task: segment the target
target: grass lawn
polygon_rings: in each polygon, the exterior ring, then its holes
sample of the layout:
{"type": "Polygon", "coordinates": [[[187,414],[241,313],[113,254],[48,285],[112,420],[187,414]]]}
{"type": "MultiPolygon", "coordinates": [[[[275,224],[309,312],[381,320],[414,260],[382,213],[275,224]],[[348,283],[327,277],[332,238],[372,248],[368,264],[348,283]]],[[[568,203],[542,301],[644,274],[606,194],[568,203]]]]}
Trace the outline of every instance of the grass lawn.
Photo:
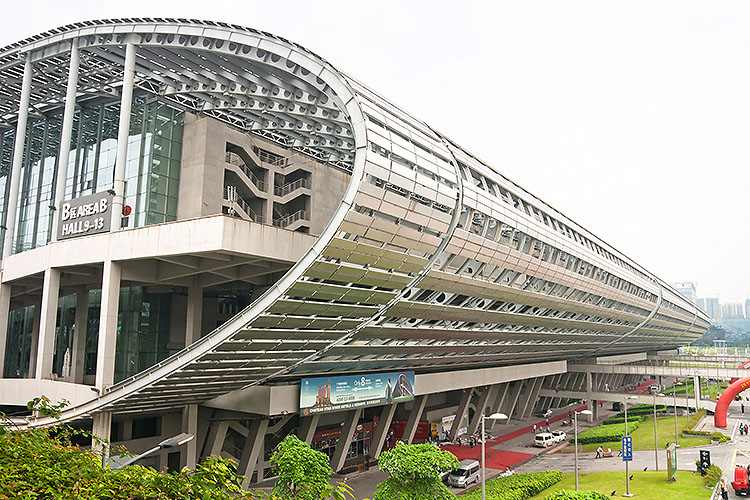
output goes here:
{"type": "MultiPolygon", "coordinates": [[[[670,483],[666,480],[667,475],[666,471],[634,472],[634,479],[630,481],[630,490],[636,499],[643,500],[709,500],[712,490],[706,487],[703,478],[698,474],[687,471],[677,471],[677,482],[670,483]]],[[[615,497],[619,497],[626,492],[624,469],[624,471],[585,473],[579,472],[579,489],[598,491],[610,497],[611,491],[616,491],[615,497]]],[[[561,489],[574,489],[575,478],[573,473],[564,473],[562,481],[535,496],[530,500],[541,500],[548,494],[561,489]]]]}
{"type": "MultiPolygon", "coordinates": [[[[651,417],[640,423],[639,427],[631,433],[633,440],[633,450],[653,450],[654,446],[654,431],[653,418],[651,417]]],[[[666,447],[667,443],[671,443],[675,442],[674,416],[657,417],[657,432],[659,445],[658,448],[662,450],[666,447]]],[[[686,438],[680,437],[679,440],[681,447],[690,447],[706,445],[710,443],[710,438],[706,437],[696,437],[686,438]]],[[[621,446],[621,441],[616,442],[602,443],[600,444],[594,443],[582,445],[583,451],[595,451],[600,445],[605,449],[619,450],[621,446]]],[[[686,416],[682,417],[678,416],[678,430],[680,433],[688,420],[686,416]]],[[[568,439],[573,443],[573,437],[571,434],[568,439]]]]}
{"type": "MultiPolygon", "coordinates": [[[[683,381],[682,385],[670,387],[662,391],[664,395],[672,395],[673,392],[676,392],[677,397],[685,397],[686,393],[688,394],[691,399],[695,396],[693,378],[683,381]]],[[[701,397],[704,398],[715,397],[725,389],[725,384],[717,383],[709,384],[703,383],[701,386],[701,397]]]]}

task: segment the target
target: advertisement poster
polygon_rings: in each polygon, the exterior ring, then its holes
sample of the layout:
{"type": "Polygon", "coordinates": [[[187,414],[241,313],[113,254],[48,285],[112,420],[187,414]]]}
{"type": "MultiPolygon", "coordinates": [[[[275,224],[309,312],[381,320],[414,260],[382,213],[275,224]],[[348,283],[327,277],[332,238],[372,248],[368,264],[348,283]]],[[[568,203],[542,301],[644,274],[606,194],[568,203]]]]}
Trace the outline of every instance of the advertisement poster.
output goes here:
{"type": "Polygon", "coordinates": [[[301,380],[300,397],[300,411],[303,416],[316,413],[346,410],[360,407],[384,405],[413,400],[414,396],[414,371],[409,372],[393,372],[359,375],[346,375],[323,377],[305,378],[301,380]]]}

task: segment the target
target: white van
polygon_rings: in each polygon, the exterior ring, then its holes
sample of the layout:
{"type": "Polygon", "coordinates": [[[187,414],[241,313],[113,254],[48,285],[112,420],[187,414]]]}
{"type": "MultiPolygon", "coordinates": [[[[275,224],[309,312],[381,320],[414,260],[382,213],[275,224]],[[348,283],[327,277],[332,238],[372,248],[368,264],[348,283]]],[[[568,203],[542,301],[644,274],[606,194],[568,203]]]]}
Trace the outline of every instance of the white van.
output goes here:
{"type": "Polygon", "coordinates": [[[480,478],[480,464],[478,460],[466,459],[461,461],[457,469],[451,472],[448,479],[448,483],[452,486],[465,488],[472,483],[478,482],[480,478]]]}
{"type": "Polygon", "coordinates": [[[536,434],[534,441],[534,446],[545,448],[551,446],[556,443],[556,439],[554,435],[550,433],[542,433],[536,434]]]}

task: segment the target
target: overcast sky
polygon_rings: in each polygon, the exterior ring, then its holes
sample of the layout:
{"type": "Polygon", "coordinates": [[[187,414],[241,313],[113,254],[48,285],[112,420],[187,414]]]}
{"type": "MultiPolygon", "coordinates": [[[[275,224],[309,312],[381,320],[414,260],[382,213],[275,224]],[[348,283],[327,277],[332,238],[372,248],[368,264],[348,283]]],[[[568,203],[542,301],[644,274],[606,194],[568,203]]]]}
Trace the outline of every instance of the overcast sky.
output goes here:
{"type": "Polygon", "coordinates": [[[30,1],[4,4],[0,46],[70,22],[103,18],[150,16],[197,18],[231,22],[275,33],[303,45],[425,121],[665,280],[697,282],[699,297],[718,294],[726,301],[750,294],[750,232],[745,224],[750,195],[750,3],[742,1],[514,1],[249,1],[65,1],[30,1]]]}

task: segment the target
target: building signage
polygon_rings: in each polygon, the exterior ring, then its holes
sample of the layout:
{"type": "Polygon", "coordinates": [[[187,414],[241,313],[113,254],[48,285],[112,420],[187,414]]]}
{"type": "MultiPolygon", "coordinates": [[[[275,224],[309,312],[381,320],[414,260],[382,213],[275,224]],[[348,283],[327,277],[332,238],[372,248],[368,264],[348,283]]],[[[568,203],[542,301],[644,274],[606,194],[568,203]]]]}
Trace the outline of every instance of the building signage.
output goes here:
{"type": "Polygon", "coordinates": [[[412,400],[414,399],[414,371],[409,372],[391,372],[375,374],[305,378],[301,380],[300,397],[300,411],[302,415],[326,412],[346,410],[354,408],[383,405],[412,400]]]}
{"type": "Polygon", "coordinates": [[[622,436],[622,461],[633,461],[632,436],[622,436]]]}
{"type": "Polygon", "coordinates": [[[110,228],[112,204],[112,195],[105,192],[84,196],[63,202],[59,208],[58,240],[62,240],[76,237],[108,232],[110,228]]]}

